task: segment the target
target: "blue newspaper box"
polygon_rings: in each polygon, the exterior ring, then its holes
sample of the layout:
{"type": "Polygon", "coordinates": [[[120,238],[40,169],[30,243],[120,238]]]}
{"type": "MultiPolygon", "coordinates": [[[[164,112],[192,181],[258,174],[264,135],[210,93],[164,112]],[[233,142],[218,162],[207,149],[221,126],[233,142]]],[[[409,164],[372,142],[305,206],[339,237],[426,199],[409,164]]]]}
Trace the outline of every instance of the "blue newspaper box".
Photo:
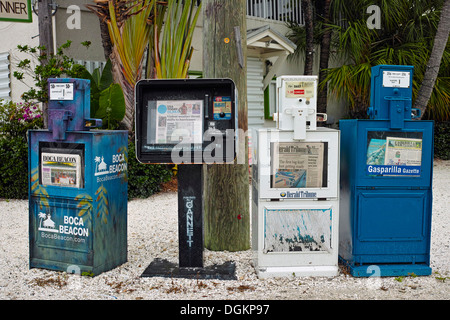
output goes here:
{"type": "Polygon", "coordinates": [[[370,120],[340,120],[341,140],[341,158],[339,250],[340,259],[346,263],[352,276],[361,277],[374,275],[387,276],[427,275],[431,274],[430,261],[430,250],[432,203],[433,131],[433,122],[412,120],[414,111],[411,107],[413,66],[386,66],[372,67],[371,107],[368,111],[370,120]]]}
{"type": "Polygon", "coordinates": [[[128,135],[126,131],[102,130],[90,130],[90,128],[101,125],[101,120],[89,119],[90,107],[90,84],[88,80],[76,79],[49,79],[49,87],[48,130],[32,130],[28,132],[29,146],[29,240],[30,268],[41,268],[78,273],[86,272],[95,275],[113,268],[127,261],[127,157],[128,135]]]}

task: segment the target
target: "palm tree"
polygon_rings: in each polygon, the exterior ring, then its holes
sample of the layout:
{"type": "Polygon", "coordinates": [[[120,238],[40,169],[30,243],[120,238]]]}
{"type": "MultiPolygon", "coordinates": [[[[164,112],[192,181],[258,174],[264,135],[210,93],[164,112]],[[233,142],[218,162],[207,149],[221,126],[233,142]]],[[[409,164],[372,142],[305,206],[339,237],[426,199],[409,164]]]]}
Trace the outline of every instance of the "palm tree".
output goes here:
{"type": "Polygon", "coordinates": [[[319,80],[322,84],[318,91],[317,108],[317,112],[322,113],[327,113],[327,98],[328,92],[327,83],[328,82],[324,81],[327,75],[327,71],[329,64],[331,41],[331,36],[332,36],[330,28],[328,26],[331,22],[331,4],[332,0],[323,0],[321,6],[322,4],[322,15],[321,19],[322,23],[322,31],[320,51],[319,72],[319,80]]]}
{"type": "Polygon", "coordinates": [[[186,78],[193,50],[191,46],[193,34],[200,11],[200,4],[196,9],[196,1],[190,0],[181,1],[173,0],[164,1],[150,0],[95,0],[95,5],[87,5],[100,19],[100,23],[107,23],[109,34],[102,33],[102,42],[105,46],[105,55],[109,52],[109,42],[111,46],[110,58],[112,62],[115,82],[120,84],[124,93],[126,104],[126,113],[123,122],[130,132],[134,128],[134,88],[136,84],[144,75],[144,69],[150,78],[186,78]],[[147,52],[147,61],[143,60],[147,52]],[[166,28],[162,28],[164,22],[166,28]]]}
{"type": "MultiPolygon", "coordinates": [[[[305,39],[304,44],[305,42],[305,60],[304,75],[313,75],[314,46],[314,18],[313,13],[314,9],[313,4],[313,0],[302,0],[301,2],[304,19],[305,39]]],[[[296,23],[292,23],[293,27],[296,23]]],[[[294,32],[293,36],[296,37],[294,32]]]]}
{"type": "Polygon", "coordinates": [[[95,0],[95,5],[87,5],[100,19],[101,23],[104,22],[108,25],[109,39],[105,39],[103,43],[111,42],[112,48],[110,56],[115,83],[120,84],[124,94],[126,109],[125,116],[123,122],[129,131],[132,131],[134,124],[134,89],[135,85],[142,77],[144,56],[148,46],[154,20],[153,17],[154,8],[159,7],[156,0],[95,0]]]}
{"type": "Polygon", "coordinates": [[[42,227],[42,222],[47,216],[47,214],[45,213],[39,212],[38,216],[39,218],[39,227],[42,227]]]}
{"type": "MultiPolygon", "coordinates": [[[[309,75],[313,74],[314,48],[316,45],[319,49],[319,82],[323,82],[326,77],[331,52],[330,50],[332,42],[332,31],[329,25],[334,18],[332,8],[333,0],[302,0],[301,2],[304,19],[304,26],[294,21],[288,21],[288,27],[292,30],[288,33],[288,37],[298,46],[292,58],[299,58],[300,54],[305,53],[304,75],[309,75]]],[[[317,111],[322,113],[326,113],[327,101],[327,86],[326,83],[319,89],[317,111]]]]}
{"type": "Polygon", "coordinates": [[[96,168],[95,172],[98,172],[98,165],[100,164],[101,160],[99,156],[96,156],[94,159],[94,160],[96,164],[96,168]]]}
{"type": "MultiPolygon", "coordinates": [[[[450,30],[450,0],[446,0],[443,6],[435,38],[434,39],[433,49],[431,53],[420,89],[415,103],[415,107],[421,109],[421,114],[425,114],[425,110],[431,97],[439,72],[442,59],[448,42],[450,30]]],[[[448,91],[446,93],[448,97],[448,91]]]]}
{"type": "MultiPolygon", "coordinates": [[[[349,115],[354,118],[364,118],[369,104],[371,67],[379,64],[398,65],[414,65],[413,94],[413,100],[417,95],[418,89],[424,78],[427,63],[430,56],[433,41],[439,21],[439,15],[443,2],[449,0],[420,1],[404,0],[388,1],[378,1],[382,20],[380,29],[369,29],[366,24],[367,16],[361,15],[369,6],[375,3],[371,0],[359,1],[333,1],[332,8],[334,13],[338,12],[344,18],[339,25],[330,25],[338,40],[337,57],[346,61],[342,66],[328,69],[328,74],[321,86],[328,83],[331,93],[348,101],[349,105],[349,115]]],[[[436,120],[448,118],[450,113],[448,106],[450,102],[450,53],[448,49],[443,55],[441,68],[430,101],[433,112],[427,112],[427,117],[433,116],[436,120]]]]}
{"type": "Polygon", "coordinates": [[[190,0],[180,1],[172,0],[168,2],[164,22],[164,28],[161,39],[155,28],[153,38],[153,56],[155,64],[156,77],[161,79],[176,78],[186,78],[188,75],[188,71],[193,51],[193,47],[191,46],[193,35],[198,18],[201,11],[201,3],[196,8],[196,1],[190,0]]]}

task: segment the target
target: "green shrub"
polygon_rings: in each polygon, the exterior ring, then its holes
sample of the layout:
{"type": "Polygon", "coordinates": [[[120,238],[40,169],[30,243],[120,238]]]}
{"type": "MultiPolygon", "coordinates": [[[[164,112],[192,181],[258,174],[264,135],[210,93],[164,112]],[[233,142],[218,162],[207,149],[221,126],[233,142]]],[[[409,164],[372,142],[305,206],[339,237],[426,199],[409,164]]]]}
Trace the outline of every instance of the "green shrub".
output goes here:
{"type": "Polygon", "coordinates": [[[26,142],[27,137],[26,136],[28,130],[32,129],[43,128],[43,123],[42,112],[39,106],[31,102],[21,103],[15,103],[11,101],[6,101],[0,100],[0,136],[6,137],[21,137],[26,142]]]}
{"type": "MultiPolygon", "coordinates": [[[[48,102],[48,78],[55,78],[65,77],[74,78],[81,78],[86,71],[85,67],[75,63],[73,59],[68,56],[63,52],[70,47],[72,42],[69,40],[57,48],[55,53],[47,54],[46,48],[41,46],[33,47],[26,45],[18,45],[17,47],[20,52],[28,54],[29,58],[24,59],[18,62],[17,66],[19,71],[14,71],[13,76],[20,81],[24,81],[27,76],[31,76],[34,81],[34,86],[22,94],[22,100],[29,101],[48,102]],[[43,60],[46,63],[42,64],[43,60]]],[[[82,44],[86,46],[84,42],[82,44]]]]}
{"type": "MultiPolygon", "coordinates": [[[[107,61],[105,66],[102,71],[98,67],[91,73],[83,66],[78,64],[63,52],[70,47],[72,42],[69,40],[57,49],[55,54],[47,55],[45,48],[18,45],[19,51],[28,54],[30,57],[20,61],[17,66],[20,71],[15,71],[13,74],[16,79],[23,81],[27,76],[31,76],[35,82],[35,86],[22,94],[22,98],[26,101],[48,102],[48,79],[64,77],[86,79],[90,80],[91,96],[91,117],[103,119],[103,129],[115,129],[123,119],[125,114],[125,102],[122,88],[117,84],[113,83],[112,65],[110,60],[107,61]],[[43,60],[47,60],[45,64],[41,64],[43,60]]],[[[89,47],[90,42],[81,42],[83,46],[89,47]]]]}
{"type": "Polygon", "coordinates": [[[28,196],[28,147],[26,142],[20,137],[7,138],[0,138],[0,198],[13,199],[26,199],[28,196]]]}
{"type": "Polygon", "coordinates": [[[28,159],[27,130],[39,128],[43,126],[42,114],[38,106],[31,103],[17,103],[0,101],[0,198],[26,199],[28,196],[28,159]]]}
{"type": "Polygon", "coordinates": [[[450,160],[450,122],[448,121],[446,122],[435,122],[434,137],[434,157],[444,160],[450,160]]]}
{"type": "Polygon", "coordinates": [[[146,198],[159,191],[162,183],[170,180],[172,176],[172,172],[168,166],[169,165],[159,165],[141,164],[136,158],[135,149],[135,145],[133,141],[130,140],[128,150],[128,199],[139,198],[146,198]]]}

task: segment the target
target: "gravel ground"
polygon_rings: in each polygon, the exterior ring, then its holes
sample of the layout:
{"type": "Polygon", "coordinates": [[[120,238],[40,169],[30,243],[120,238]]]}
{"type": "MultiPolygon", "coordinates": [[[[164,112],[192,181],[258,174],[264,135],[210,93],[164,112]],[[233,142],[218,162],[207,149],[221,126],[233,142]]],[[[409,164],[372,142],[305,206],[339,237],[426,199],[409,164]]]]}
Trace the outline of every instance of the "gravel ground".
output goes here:
{"type": "Polygon", "coordinates": [[[448,300],[450,296],[450,215],[448,211],[450,207],[450,161],[436,160],[434,164],[431,264],[434,273],[428,277],[380,278],[355,278],[346,274],[342,269],[338,276],[330,278],[314,277],[258,279],[252,265],[252,255],[251,250],[240,252],[214,252],[206,250],[204,257],[205,265],[221,264],[227,261],[235,261],[237,280],[201,280],[140,277],[144,270],[155,258],[162,258],[174,262],[178,262],[177,209],[176,192],[167,192],[154,195],[147,199],[128,201],[128,262],[112,270],[93,277],[87,277],[41,269],[29,269],[28,232],[28,201],[0,200],[0,300],[141,300],[259,300],[313,300],[317,299],[338,300],[448,300]]]}

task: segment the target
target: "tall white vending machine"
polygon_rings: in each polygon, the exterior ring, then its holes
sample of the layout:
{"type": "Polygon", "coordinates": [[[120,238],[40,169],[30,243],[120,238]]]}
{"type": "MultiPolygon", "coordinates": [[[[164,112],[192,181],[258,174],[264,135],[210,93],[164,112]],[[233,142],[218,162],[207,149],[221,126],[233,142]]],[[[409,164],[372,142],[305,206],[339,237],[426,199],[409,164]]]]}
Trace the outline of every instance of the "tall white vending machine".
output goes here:
{"type": "Polygon", "coordinates": [[[309,276],[334,276],[338,274],[339,178],[339,150],[340,134],[338,130],[317,126],[317,121],[326,121],[326,114],[317,114],[317,91],[318,81],[317,76],[282,76],[277,79],[277,113],[273,116],[277,123],[276,128],[257,129],[253,136],[254,142],[252,170],[252,249],[254,253],[254,265],[259,278],[276,277],[309,276]]]}

